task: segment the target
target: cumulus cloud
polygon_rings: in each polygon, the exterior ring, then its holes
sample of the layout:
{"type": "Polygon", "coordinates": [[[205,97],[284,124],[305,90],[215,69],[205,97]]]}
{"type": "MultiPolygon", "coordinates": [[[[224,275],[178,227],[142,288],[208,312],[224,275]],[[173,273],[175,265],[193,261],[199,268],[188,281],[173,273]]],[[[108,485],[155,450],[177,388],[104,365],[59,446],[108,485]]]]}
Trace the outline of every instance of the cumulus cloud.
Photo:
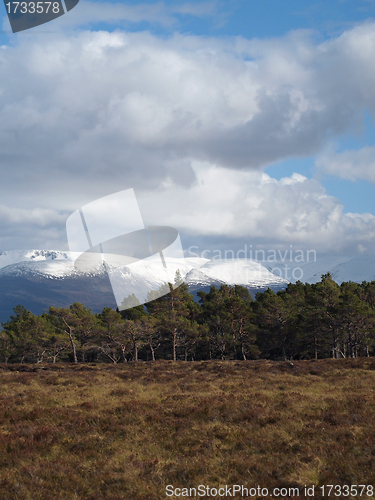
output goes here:
{"type": "Polygon", "coordinates": [[[343,179],[348,179],[353,181],[358,180],[367,180],[375,184],[375,146],[367,146],[369,147],[364,147],[359,150],[348,150],[338,153],[331,150],[326,151],[317,157],[316,164],[317,168],[327,173],[343,179]]]}
{"type": "Polygon", "coordinates": [[[272,247],[292,244],[302,248],[312,248],[321,253],[337,253],[354,252],[365,246],[371,250],[371,245],[375,240],[375,216],[368,214],[360,214],[344,213],[342,205],[338,199],[328,195],[322,185],[317,181],[296,173],[291,176],[277,180],[264,173],[256,171],[236,171],[202,164],[195,166],[198,181],[191,189],[166,185],[163,192],[146,192],[139,196],[140,204],[145,220],[150,225],[157,224],[158,220],[180,229],[183,234],[191,236],[189,242],[202,235],[209,237],[213,243],[222,235],[237,242],[241,246],[243,242],[272,247]]]}
{"type": "MultiPolygon", "coordinates": [[[[148,33],[62,31],[50,36],[19,36],[15,45],[0,48],[0,151],[2,204],[22,209],[49,208],[67,213],[96,198],[130,187],[159,196],[169,183],[173,188],[168,195],[177,202],[173,192],[179,193],[192,210],[178,218],[190,231],[243,235],[246,229],[261,239],[273,234],[276,239],[313,241],[320,233],[322,245],[337,238],[343,245],[351,232],[361,240],[365,226],[371,239],[373,221],[345,215],[339,202],[326,195],[315,181],[296,177],[283,184],[258,173],[272,163],[289,157],[305,157],[320,153],[332,137],[348,131],[361,122],[363,108],[375,115],[375,23],[364,23],[331,40],[318,44],[307,31],[296,31],[282,38],[265,40],[221,39],[176,34],[165,39],[148,33]],[[208,164],[204,180],[206,188],[201,194],[201,177],[196,164],[208,164]],[[240,189],[242,180],[249,187],[250,196],[240,189]],[[193,208],[194,202],[203,209],[201,213],[193,208]],[[199,196],[206,197],[205,206],[199,200],[199,196]],[[217,209],[219,202],[227,211],[217,209]]],[[[140,20],[144,14],[135,11],[122,16],[140,20]]],[[[160,23],[169,21],[163,9],[157,15],[160,23]]],[[[353,159],[351,170],[360,169],[353,159]]]]}
{"type": "MultiPolygon", "coordinates": [[[[69,189],[70,197],[60,198],[65,206],[83,194],[83,203],[93,196],[111,193],[115,184],[126,187],[155,186],[168,177],[186,186],[195,181],[191,161],[209,161],[227,168],[248,169],[260,168],[284,158],[313,155],[326,145],[327,137],[350,128],[364,106],[374,106],[375,73],[372,62],[375,55],[375,24],[368,24],[356,28],[334,40],[317,45],[302,31],[278,40],[221,40],[178,35],[164,40],[147,33],[95,32],[50,36],[47,41],[43,36],[21,37],[16,47],[3,47],[0,53],[1,96],[0,101],[0,142],[3,168],[9,185],[22,184],[24,179],[35,189],[53,179],[62,191],[69,189]]],[[[51,183],[46,191],[52,191],[57,187],[51,183]]],[[[58,198],[47,196],[49,202],[58,198]]]]}

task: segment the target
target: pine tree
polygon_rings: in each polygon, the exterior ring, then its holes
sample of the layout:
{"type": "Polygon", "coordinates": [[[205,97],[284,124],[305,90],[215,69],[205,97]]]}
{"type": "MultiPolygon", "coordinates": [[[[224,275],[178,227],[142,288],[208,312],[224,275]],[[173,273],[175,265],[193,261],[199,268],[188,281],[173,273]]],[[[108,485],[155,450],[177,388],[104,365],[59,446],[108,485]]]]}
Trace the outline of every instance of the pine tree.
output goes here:
{"type": "Polygon", "coordinates": [[[11,315],[10,321],[3,323],[3,326],[7,341],[5,342],[8,347],[8,357],[14,361],[27,362],[35,362],[40,363],[46,358],[49,347],[48,343],[55,332],[45,317],[36,316],[19,304],[18,306],[14,308],[15,315],[11,315]]]}
{"type": "Polygon", "coordinates": [[[258,345],[263,357],[274,359],[282,358],[284,360],[291,359],[293,351],[290,335],[290,311],[284,294],[279,292],[276,295],[269,287],[264,293],[256,295],[256,301],[254,308],[257,317],[258,335],[258,345]]]}
{"type": "MultiPolygon", "coordinates": [[[[171,349],[171,356],[173,361],[177,361],[177,351],[181,344],[184,348],[184,358],[188,355],[189,348],[195,344],[195,340],[199,332],[199,326],[192,318],[192,312],[195,308],[193,298],[188,291],[188,286],[181,282],[181,277],[179,272],[176,273],[174,285],[170,284],[168,286],[170,292],[146,304],[147,310],[156,320],[156,328],[158,332],[161,343],[169,345],[171,349]]],[[[166,288],[162,286],[157,293],[165,292],[166,288]]],[[[150,293],[149,298],[154,297],[150,293]]]]}
{"type": "MultiPolygon", "coordinates": [[[[48,314],[54,327],[61,333],[62,332],[68,336],[72,352],[73,362],[78,363],[77,352],[77,347],[84,347],[88,345],[92,337],[95,337],[96,333],[97,320],[90,310],[87,310],[83,304],[75,303],[68,308],[64,308],[50,307],[48,314]]],[[[83,362],[85,359],[85,353],[83,349],[82,354],[83,362]]]]}
{"type": "Polygon", "coordinates": [[[374,326],[374,312],[369,305],[363,298],[363,287],[356,283],[350,282],[346,282],[341,284],[341,293],[337,310],[338,323],[338,327],[341,333],[342,343],[341,355],[344,357],[357,357],[368,343],[368,337],[369,330],[373,330],[374,326]]]}

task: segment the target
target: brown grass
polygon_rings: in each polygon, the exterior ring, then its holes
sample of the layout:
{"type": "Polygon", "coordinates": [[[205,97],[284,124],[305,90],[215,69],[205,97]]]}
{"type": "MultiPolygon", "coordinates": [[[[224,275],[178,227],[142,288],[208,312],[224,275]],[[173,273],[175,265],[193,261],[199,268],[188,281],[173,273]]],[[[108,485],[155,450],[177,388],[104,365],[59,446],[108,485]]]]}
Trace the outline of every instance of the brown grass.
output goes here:
{"type": "MultiPolygon", "coordinates": [[[[265,361],[233,362],[164,362],[117,365],[0,365],[0,500],[120,500],[154,500],[172,498],[166,496],[166,485],[191,488],[201,484],[213,487],[237,484],[247,487],[299,487],[302,499],[304,485],[319,487],[324,484],[375,484],[375,358],[361,358],[352,360],[298,361],[291,366],[286,363],[265,361]]],[[[314,498],[322,498],[317,489],[314,498]]]]}

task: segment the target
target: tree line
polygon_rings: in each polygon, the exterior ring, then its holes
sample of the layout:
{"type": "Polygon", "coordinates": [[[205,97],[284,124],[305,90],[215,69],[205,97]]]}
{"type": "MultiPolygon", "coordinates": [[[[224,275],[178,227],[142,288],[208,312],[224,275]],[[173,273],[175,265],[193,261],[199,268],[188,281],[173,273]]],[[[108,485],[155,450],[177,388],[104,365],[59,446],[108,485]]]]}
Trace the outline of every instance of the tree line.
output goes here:
{"type": "MultiPolygon", "coordinates": [[[[275,293],[270,289],[257,294],[254,301],[247,289],[241,286],[224,285],[219,288],[211,287],[209,292],[198,291],[199,302],[195,301],[177,272],[174,287],[168,285],[169,293],[154,300],[152,291],[149,296],[150,302],[121,311],[105,308],[95,315],[82,304],[75,303],[68,308],[51,307],[43,315],[35,315],[20,305],[14,308],[14,313],[8,322],[2,324],[0,335],[0,363],[81,362],[109,362],[116,363],[142,360],[149,361],[158,359],[181,360],[235,359],[241,360],[262,358],[276,360],[335,358],[373,356],[375,351],[375,281],[361,283],[347,282],[340,285],[334,282],[330,274],[323,275],[321,281],[315,284],[290,283],[286,289],[275,293]]],[[[134,295],[126,298],[126,303],[139,304],[134,295]]]]}

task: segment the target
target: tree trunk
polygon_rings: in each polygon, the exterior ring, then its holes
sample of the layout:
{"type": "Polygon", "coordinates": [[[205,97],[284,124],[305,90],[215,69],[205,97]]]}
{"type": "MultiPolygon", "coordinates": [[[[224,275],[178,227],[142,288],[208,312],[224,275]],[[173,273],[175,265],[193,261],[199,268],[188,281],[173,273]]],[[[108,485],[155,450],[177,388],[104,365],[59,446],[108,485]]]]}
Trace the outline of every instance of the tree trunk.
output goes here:
{"type": "Polygon", "coordinates": [[[37,362],[38,364],[43,362],[43,359],[45,352],[48,350],[46,349],[45,348],[39,356],[39,352],[37,355],[37,362]]]}
{"type": "Polygon", "coordinates": [[[177,336],[177,330],[178,329],[174,328],[173,333],[173,361],[176,361],[176,354],[177,336]]]}
{"type": "Polygon", "coordinates": [[[62,316],[62,319],[64,323],[68,329],[67,333],[69,337],[72,349],[73,357],[75,365],[76,364],[78,363],[76,352],[76,348],[73,337],[73,332],[74,328],[67,324],[66,320],[62,316]]]}
{"type": "Polygon", "coordinates": [[[335,360],[336,359],[338,358],[337,345],[337,340],[336,336],[335,329],[336,328],[332,327],[332,356],[335,360]]]}
{"type": "Polygon", "coordinates": [[[134,361],[136,361],[137,363],[138,359],[138,347],[137,342],[134,342],[134,361]]]}
{"type": "Polygon", "coordinates": [[[155,350],[159,348],[157,347],[160,347],[160,343],[154,348],[152,344],[152,340],[149,336],[148,341],[148,345],[149,345],[152,357],[152,361],[155,361],[155,350]]]}
{"type": "Polygon", "coordinates": [[[247,360],[247,359],[244,349],[242,342],[241,344],[241,351],[243,359],[243,360],[247,360]]]}
{"type": "Polygon", "coordinates": [[[127,362],[125,351],[126,351],[126,346],[124,345],[122,345],[120,346],[123,358],[123,362],[127,362]]]}
{"type": "Polygon", "coordinates": [[[152,361],[155,361],[155,352],[153,347],[151,346],[153,345],[149,345],[150,347],[152,357],[152,361]]]}
{"type": "Polygon", "coordinates": [[[76,347],[74,343],[73,337],[72,336],[69,331],[69,336],[72,349],[74,362],[76,365],[78,362],[76,352],[76,347]]]}

